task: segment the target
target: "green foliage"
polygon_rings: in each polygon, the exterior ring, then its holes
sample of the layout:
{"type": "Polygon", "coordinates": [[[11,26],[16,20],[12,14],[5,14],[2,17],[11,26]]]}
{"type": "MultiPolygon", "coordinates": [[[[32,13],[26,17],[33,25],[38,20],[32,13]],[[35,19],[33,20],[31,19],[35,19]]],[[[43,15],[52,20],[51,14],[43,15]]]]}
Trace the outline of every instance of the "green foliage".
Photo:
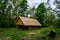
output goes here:
{"type": "Polygon", "coordinates": [[[56,19],[55,23],[54,24],[54,25],[56,28],[60,28],[60,19],[56,19]]]}
{"type": "Polygon", "coordinates": [[[0,36],[1,40],[23,40],[23,37],[27,35],[27,31],[23,30],[21,30],[21,31],[16,28],[0,28],[1,33],[0,36]]]}
{"type": "Polygon", "coordinates": [[[21,12],[21,16],[25,16],[26,13],[25,13],[27,10],[27,5],[28,7],[27,2],[27,0],[22,0],[21,4],[20,2],[21,11],[19,12],[21,12]]]}
{"type": "Polygon", "coordinates": [[[5,9],[6,9],[7,1],[9,0],[5,0],[3,3],[2,1],[2,0],[0,2],[0,11],[1,9],[0,14],[4,15],[5,9]]]}
{"type": "Polygon", "coordinates": [[[44,18],[44,14],[46,11],[46,7],[45,9],[44,3],[41,3],[37,8],[36,10],[35,17],[43,26],[44,18]]]}
{"type": "Polygon", "coordinates": [[[16,17],[19,16],[25,16],[25,12],[27,9],[27,0],[17,0],[19,1],[15,0],[9,0],[11,1],[6,0],[2,1],[4,0],[0,0],[0,27],[12,27],[13,26],[14,27],[15,26],[14,22],[16,17]]]}
{"type": "Polygon", "coordinates": [[[27,7],[27,0],[22,0],[21,4],[20,5],[21,9],[22,7],[22,11],[20,12],[22,12],[26,11],[27,7]]]}
{"type": "Polygon", "coordinates": [[[45,18],[45,25],[47,26],[51,26],[52,25],[53,26],[55,22],[55,17],[54,13],[47,9],[46,8],[47,13],[46,11],[45,18]]]}
{"type": "Polygon", "coordinates": [[[0,23],[0,27],[4,28],[7,27],[16,27],[16,25],[14,23],[15,19],[10,19],[12,20],[8,19],[5,19],[7,20],[2,20],[0,23]]]}
{"type": "MultiPolygon", "coordinates": [[[[51,29],[50,27],[46,27],[48,28],[43,28],[35,30],[28,30],[30,31],[26,30],[19,30],[16,28],[0,28],[0,39],[3,40],[49,40],[49,38],[47,36],[49,32],[51,29]],[[36,33],[38,34],[27,34],[31,32],[36,33]]],[[[55,30],[56,34],[55,40],[60,40],[60,28],[51,28],[55,30]]]]}

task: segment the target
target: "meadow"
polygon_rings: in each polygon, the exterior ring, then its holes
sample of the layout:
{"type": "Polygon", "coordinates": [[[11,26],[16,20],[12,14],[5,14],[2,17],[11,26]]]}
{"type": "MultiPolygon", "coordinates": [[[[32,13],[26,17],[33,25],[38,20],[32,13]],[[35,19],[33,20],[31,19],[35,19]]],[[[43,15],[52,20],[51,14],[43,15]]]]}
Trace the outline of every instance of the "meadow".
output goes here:
{"type": "Polygon", "coordinates": [[[21,30],[17,28],[0,28],[0,40],[50,40],[47,36],[47,35],[52,28],[56,33],[56,37],[53,39],[58,40],[60,40],[60,28],[49,27],[45,27],[47,28],[43,28],[34,30],[21,30]]]}

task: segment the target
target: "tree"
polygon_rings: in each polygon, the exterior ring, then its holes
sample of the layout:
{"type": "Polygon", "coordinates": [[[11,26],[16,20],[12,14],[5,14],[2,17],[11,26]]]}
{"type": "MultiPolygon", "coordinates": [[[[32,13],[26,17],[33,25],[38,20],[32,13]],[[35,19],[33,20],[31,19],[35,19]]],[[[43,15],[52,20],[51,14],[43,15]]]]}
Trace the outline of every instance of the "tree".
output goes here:
{"type": "Polygon", "coordinates": [[[27,9],[27,0],[17,0],[19,1],[15,0],[0,0],[0,17],[1,21],[0,19],[1,23],[0,21],[0,27],[2,25],[6,25],[9,24],[10,25],[14,24],[14,20],[12,19],[17,18],[14,16],[25,16],[25,13],[27,9]],[[3,22],[7,22],[7,24],[6,23],[3,22]]]}
{"type": "Polygon", "coordinates": [[[54,11],[58,18],[59,18],[58,15],[59,13],[60,15],[60,0],[55,0],[54,3],[54,4],[56,7],[54,10],[54,11]]]}
{"type": "Polygon", "coordinates": [[[2,25],[3,26],[4,25],[3,21],[5,21],[5,17],[6,17],[5,11],[7,4],[8,0],[0,0],[0,27],[2,25]]]}
{"type": "Polygon", "coordinates": [[[33,8],[28,9],[26,13],[26,16],[32,18],[34,18],[35,11],[35,7],[31,7],[33,8]]]}
{"type": "Polygon", "coordinates": [[[46,11],[46,7],[45,9],[44,3],[43,3],[39,4],[39,5],[36,10],[35,17],[42,25],[43,27],[44,25],[44,14],[46,11]]]}
{"type": "Polygon", "coordinates": [[[20,4],[20,10],[21,16],[25,16],[25,12],[27,11],[27,5],[28,7],[27,2],[27,0],[22,0],[20,4]]]}
{"type": "Polygon", "coordinates": [[[57,18],[55,19],[57,20],[55,26],[59,27],[60,25],[59,26],[60,22],[60,0],[54,0],[54,4],[56,7],[54,10],[55,13],[57,18]]]}
{"type": "Polygon", "coordinates": [[[46,9],[45,20],[45,26],[53,26],[55,21],[55,17],[54,12],[50,11],[52,10],[46,9]]]}

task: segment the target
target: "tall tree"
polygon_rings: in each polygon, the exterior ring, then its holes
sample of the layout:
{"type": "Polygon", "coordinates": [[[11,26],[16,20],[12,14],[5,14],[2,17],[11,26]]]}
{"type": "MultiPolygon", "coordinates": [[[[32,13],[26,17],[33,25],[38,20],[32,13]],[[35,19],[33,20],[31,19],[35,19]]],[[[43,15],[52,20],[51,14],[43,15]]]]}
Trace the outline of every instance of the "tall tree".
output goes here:
{"type": "Polygon", "coordinates": [[[2,0],[0,2],[0,16],[2,16],[2,19],[5,14],[5,11],[7,3],[7,0],[4,1],[2,0]]]}
{"type": "Polygon", "coordinates": [[[60,15],[60,0],[56,0],[53,2],[56,7],[54,10],[54,11],[57,15],[57,18],[59,13],[60,15]]]}
{"type": "Polygon", "coordinates": [[[28,7],[27,2],[27,0],[22,0],[20,4],[20,10],[21,16],[25,16],[25,12],[27,11],[27,5],[28,7]]]}
{"type": "Polygon", "coordinates": [[[56,5],[56,9],[55,7],[54,11],[56,15],[57,21],[56,25],[59,27],[60,25],[59,26],[60,22],[60,0],[54,0],[54,5],[56,5]]]}
{"type": "Polygon", "coordinates": [[[39,4],[39,5],[36,10],[35,17],[43,26],[44,24],[44,14],[46,11],[46,7],[45,9],[44,3],[43,3],[39,4]]]}
{"type": "Polygon", "coordinates": [[[53,26],[55,21],[55,17],[54,12],[50,11],[52,10],[46,9],[45,20],[45,26],[53,26]]]}
{"type": "Polygon", "coordinates": [[[6,21],[7,22],[8,20],[10,21],[8,23],[10,23],[13,19],[12,18],[16,16],[20,16],[21,15],[21,16],[25,16],[25,12],[27,10],[27,0],[0,0],[0,18],[1,20],[0,20],[1,21],[0,24],[2,24],[3,25],[4,24],[3,22],[6,21]],[[2,23],[3,23],[3,24],[2,23]]]}

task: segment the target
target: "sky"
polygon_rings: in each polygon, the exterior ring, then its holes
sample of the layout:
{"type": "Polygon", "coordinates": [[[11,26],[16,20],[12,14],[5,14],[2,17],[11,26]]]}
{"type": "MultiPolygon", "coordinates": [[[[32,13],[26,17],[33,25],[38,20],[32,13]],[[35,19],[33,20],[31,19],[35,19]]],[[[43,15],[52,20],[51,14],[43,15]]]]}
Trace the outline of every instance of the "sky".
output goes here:
{"type": "Polygon", "coordinates": [[[46,2],[48,0],[28,0],[28,4],[32,9],[33,6],[37,7],[41,2],[46,2]]]}
{"type": "MultiPolygon", "coordinates": [[[[48,1],[46,0],[27,0],[28,2],[29,7],[32,8],[34,5],[36,7],[42,2],[46,3],[48,1]]],[[[56,6],[51,3],[55,0],[50,0],[50,2],[49,2],[52,9],[54,9],[56,6]]]]}

